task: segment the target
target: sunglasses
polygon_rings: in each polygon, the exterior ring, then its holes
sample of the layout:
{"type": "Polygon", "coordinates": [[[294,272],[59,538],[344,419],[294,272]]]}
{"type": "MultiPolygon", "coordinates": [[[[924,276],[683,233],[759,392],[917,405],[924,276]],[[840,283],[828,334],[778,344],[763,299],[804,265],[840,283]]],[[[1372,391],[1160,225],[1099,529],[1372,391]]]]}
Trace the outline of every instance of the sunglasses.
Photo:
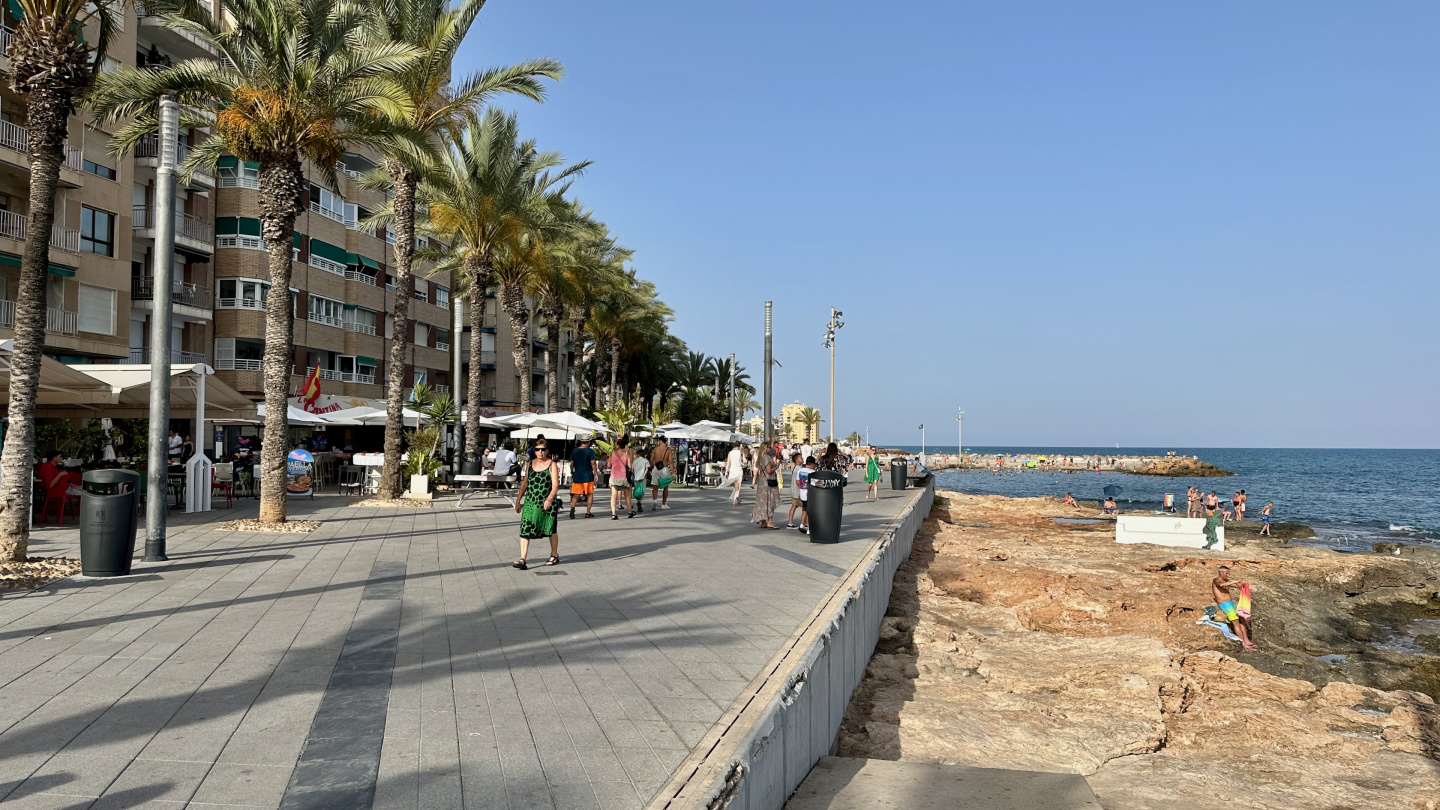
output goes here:
{"type": "Polygon", "coordinates": [[[548,452],[547,448],[542,446],[540,446],[535,448],[536,453],[537,452],[548,452]]]}

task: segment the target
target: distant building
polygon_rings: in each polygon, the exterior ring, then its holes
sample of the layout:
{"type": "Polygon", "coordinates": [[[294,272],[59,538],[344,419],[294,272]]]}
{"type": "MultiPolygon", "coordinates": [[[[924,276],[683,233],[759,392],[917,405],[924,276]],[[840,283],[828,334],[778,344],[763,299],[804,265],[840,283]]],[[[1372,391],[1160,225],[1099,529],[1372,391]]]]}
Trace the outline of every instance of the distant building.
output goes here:
{"type": "Polygon", "coordinates": [[[782,406],[781,412],[782,434],[788,442],[796,442],[813,441],[818,433],[818,425],[813,427],[805,425],[801,418],[802,413],[810,407],[797,401],[782,406]]]}

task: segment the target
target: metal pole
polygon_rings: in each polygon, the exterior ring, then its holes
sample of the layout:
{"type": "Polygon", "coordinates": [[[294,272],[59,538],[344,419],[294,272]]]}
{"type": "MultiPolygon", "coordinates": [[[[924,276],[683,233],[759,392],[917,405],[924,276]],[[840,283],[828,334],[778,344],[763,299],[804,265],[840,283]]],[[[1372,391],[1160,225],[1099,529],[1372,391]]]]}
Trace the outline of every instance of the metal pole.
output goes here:
{"type": "Polygon", "coordinates": [[[773,301],[766,301],[764,307],[764,371],[763,376],[764,394],[763,398],[764,416],[764,438],[768,446],[772,439],[772,366],[773,362],[772,351],[772,319],[773,301]]]}
{"type": "Polygon", "coordinates": [[[146,511],[145,561],[166,561],[166,536],[168,476],[168,431],[170,419],[171,371],[170,366],[172,313],[172,272],[175,225],[174,199],[176,186],[177,142],[179,126],[179,105],[173,97],[164,96],[159,103],[159,162],[154,205],[156,237],[152,262],[151,385],[149,415],[148,485],[146,511]]]}
{"type": "Polygon", "coordinates": [[[963,446],[963,422],[964,410],[957,407],[957,457],[961,466],[963,466],[964,453],[963,446]]]}

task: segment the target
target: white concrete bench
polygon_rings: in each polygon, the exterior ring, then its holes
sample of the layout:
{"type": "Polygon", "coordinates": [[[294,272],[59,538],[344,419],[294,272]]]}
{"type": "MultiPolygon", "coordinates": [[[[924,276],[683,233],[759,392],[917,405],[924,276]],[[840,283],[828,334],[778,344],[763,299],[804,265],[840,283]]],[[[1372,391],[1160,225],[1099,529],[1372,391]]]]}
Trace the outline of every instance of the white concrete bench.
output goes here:
{"type": "MultiPolygon", "coordinates": [[[[1141,543],[1173,547],[1195,548],[1206,549],[1207,539],[1204,534],[1205,519],[1173,516],[1156,516],[1122,515],[1117,517],[1116,530],[1116,542],[1134,544],[1141,543]]],[[[1209,550],[1224,551],[1224,526],[1219,526],[1216,531],[1217,541],[1209,550]]]]}
{"type": "Polygon", "coordinates": [[[463,484],[482,485],[457,488],[461,495],[457,505],[462,505],[471,497],[478,494],[488,496],[498,495],[513,507],[514,499],[507,494],[509,489],[485,486],[485,484],[502,484],[507,486],[518,482],[518,476],[510,475],[500,475],[492,472],[478,475],[457,475],[453,477],[453,482],[457,485],[463,484]]]}

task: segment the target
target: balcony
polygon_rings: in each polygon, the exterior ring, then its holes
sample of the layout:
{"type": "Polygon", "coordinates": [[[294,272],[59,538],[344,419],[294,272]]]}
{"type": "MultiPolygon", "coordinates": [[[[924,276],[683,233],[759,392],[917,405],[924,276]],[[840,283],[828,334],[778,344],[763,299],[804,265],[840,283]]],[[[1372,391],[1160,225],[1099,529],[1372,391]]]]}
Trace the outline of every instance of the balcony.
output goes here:
{"type": "MultiPolygon", "coordinates": [[[[341,372],[340,377],[343,382],[363,384],[375,384],[375,374],[365,374],[345,372],[341,372]]],[[[322,377],[325,372],[322,369],[322,377]]]]}
{"type": "MultiPolygon", "coordinates": [[[[0,210],[0,236],[19,241],[25,241],[28,226],[28,216],[8,211],[0,210]]],[[[66,228],[58,224],[52,227],[50,246],[55,249],[73,253],[79,252],[80,240],[80,232],[76,229],[66,228]]]]}
{"type": "Polygon", "coordinates": [[[262,359],[246,358],[222,358],[217,360],[214,367],[218,370],[253,371],[261,371],[263,364],[262,359]]]}
{"type": "Polygon", "coordinates": [[[544,406],[546,403],[546,393],[543,391],[531,391],[530,404],[536,406],[544,406]]]}
{"type": "Polygon", "coordinates": [[[308,316],[309,322],[319,324],[340,328],[344,329],[344,323],[342,319],[337,317],[329,316],[314,312],[310,312],[308,316]]]}
{"type": "Polygon", "coordinates": [[[431,387],[432,392],[436,394],[450,394],[451,390],[450,386],[443,384],[436,384],[431,387]]]}
{"type": "Polygon", "coordinates": [[[216,302],[217,308],[224,309],[246,309],[260,311],[267,311],[266,303],[264,299],[243,297],[239,298],[217,298],[216,302]]]}
{"type": "Polygon", "coordinates": [[[497,401],[497,387],[481,385],[480,388],[480,399],[484,402],[493,402],[497,401]]]}
{"type": "Polygon", "coordinates": [[[546,368],[545,359],[542,357],[532,357],[530,366],[533,374],[542,374],[546,373],[546,368]]]}
{"type": "MultiPolygon", "coordinates": [[[[174,235],[176,246],[209,255],[213,253],[215,248],[215,237],[213,223],[176,210],[175,215],[174,235]]],[[[154,206],[132,206],[132,229],[137,237],[155,239],[158,213],[154,206]]]]}
{"type": "MultiPolygon", "coordinates": [[[[172,364],[197,364],[208,363],[207,354],[171,349],[170,354],[172,364]]],[[[139,349],[134,348],[130,349],[130,363],[136,364],[151,363],[152,350],[148,348],[139,349]]]]}
{"type": "Polygon", "coordinates": [[[8,300],[0,300],[0,328],[13,328],[15,323],[16,307],[16,302],[8,300]]]}
{"type": "Polygon", "coordinates": [[[362,334],[373,335],[377,334],[375,326],[351,321],[344,321],[344,327],[345,331],[354,332],[362,334]]]}
{"type": "Polygon", "coordinates": [[[496,351],[481,351],[480,361],[481,367],[487,367],[494,368],[497,361],[497,355],[496,351]]]}
{"type": "Polygon", "coordinates": [[[310,211],[321,215],[336,222],[343,224],[347,224],[343,210],[338,210],[323,206],[318,201],[312,201],[310,204],[310,211]]]}
{"type": "MultiPolygon", "coordinates": [[[[160,156],[159,139],[157,133],[143,137],[135,148],[136,166],[158,168],[160,156]]],[[[216,184],[215,178],[208,170],[198,169],[192,177],[192,186],[196,186],[206,189],[213,189],[216,184]]],[[[187,158],[190,150],[189,144],[178,140],[176,158],[177,166],[187,158]]]]}
{"type": "Polygon", "coordinates": [[[46,332],[67,335],[75,335],[78,331],[78,312],[52,308],[46,308],[46,332]]]}
{"type": "MultiPolygon", "coordinates": [[[[202,309],[210,309],[210,290],[206,287],[188,283],[180,282],[171,284],[172,304],[202,309]]],[[[132,277],[132,301],[153,301],[155,291],[154,278],[149,276],[141,277],[132,277]]]]}
{"type": "MultiPolygon", "coordinates": [[[[213,48],[190,33],[169,28],[155,10],[150,9],[145,3],[140,2],[135,5],[140,27],[146,30],[149,36],[168,50],[175,59],[214,57],[216,53],[213,48]]],[[[213,14],[214,6],[212,0],[200,0],[199,6],[213,14]]]]}
{"type": "Polygon", "coordinates": [[[377,287],[381,286],[380,282],[377,276],[368,274],[356,269],[346,267],[344,276],[347,281],[352,281],[371,286],[377,287]]]}
{"type": "MultiPolygon", "coordinates": [[[[0,121],[0,146],[28,155],[28,128],[6,121],[0,121]]],[[[83,169],[83,150],[66,142],[64,146],[64,168],[78,172],[83,169]]],[[[13,33],[4,28],[3,42],[7,54],[13,37],[13,33]]]]}
{"type": "Polygon", "coordinates": [[[324,258],[312,253],[309,257],[308,264],[313,267],[345,278],[347,274],[347,268],[344,264],[328,259],[324,258]]]}

